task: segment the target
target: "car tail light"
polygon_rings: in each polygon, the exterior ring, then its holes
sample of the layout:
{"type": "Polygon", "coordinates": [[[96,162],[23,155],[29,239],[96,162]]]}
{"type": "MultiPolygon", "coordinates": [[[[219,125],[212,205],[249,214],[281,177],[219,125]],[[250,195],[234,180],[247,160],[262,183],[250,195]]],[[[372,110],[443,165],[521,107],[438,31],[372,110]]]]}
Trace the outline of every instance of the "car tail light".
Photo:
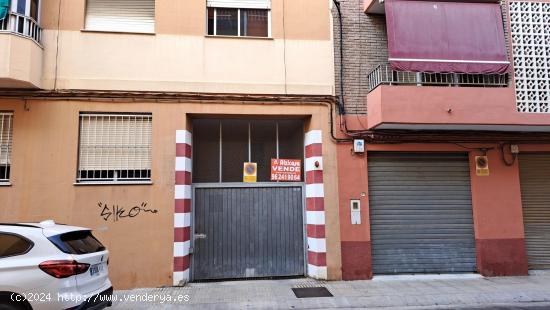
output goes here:
{"type": "Polygon", "coordinates": [[[79,263],[73,260],[56,260],[52,261],[47,261],[40,264],[39,268],[46,273],[56,278],[67,278],[76,275],[84,273],[89,269],[90,265],[83,263],[79,263]]]}

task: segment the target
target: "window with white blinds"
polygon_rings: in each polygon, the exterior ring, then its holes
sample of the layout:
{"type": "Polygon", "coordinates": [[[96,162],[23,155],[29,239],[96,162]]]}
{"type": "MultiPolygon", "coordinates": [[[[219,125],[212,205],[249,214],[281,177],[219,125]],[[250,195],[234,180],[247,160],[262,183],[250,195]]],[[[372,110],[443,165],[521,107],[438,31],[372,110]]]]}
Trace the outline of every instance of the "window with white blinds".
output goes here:
{"type": "Polygon", "coordinates": [[[77,182],[147,182],[151,180],[151,152],[152,114],[80,114],[79,158],[77,178],[77,182]]]}
{"type": "Polygon", "coordinates": [[[9,182],[10,178],[11,156],[12,148],[13,126],[13,113],[9,112],[0,112],[0,183],[5,183],[9,182]]]}
{"type": "Polygon", "coordinates": [[[257,9],[271,9],[271,0],[207,0],[207,7],[230,8],[236,8],[257,9]]]}
{"type": "Polygon", "coordinates": [[[86,23],[85,27],[87,30],[125,32],[155,33],[155,0],[87,0],[86,13],[86,23]]]}

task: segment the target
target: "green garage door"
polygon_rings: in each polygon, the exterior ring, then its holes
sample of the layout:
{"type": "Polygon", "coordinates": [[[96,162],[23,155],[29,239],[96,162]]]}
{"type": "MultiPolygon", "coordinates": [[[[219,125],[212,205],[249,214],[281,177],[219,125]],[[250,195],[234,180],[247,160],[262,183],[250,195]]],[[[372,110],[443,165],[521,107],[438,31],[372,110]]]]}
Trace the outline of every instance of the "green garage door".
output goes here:
{"type": "Polygon", "coordinates": [[[524,220],[526,244],[528,256],[529,269],[550,269],[550,154],[521,154],[519,158],[520,168],[520,175],[524,220]]]}

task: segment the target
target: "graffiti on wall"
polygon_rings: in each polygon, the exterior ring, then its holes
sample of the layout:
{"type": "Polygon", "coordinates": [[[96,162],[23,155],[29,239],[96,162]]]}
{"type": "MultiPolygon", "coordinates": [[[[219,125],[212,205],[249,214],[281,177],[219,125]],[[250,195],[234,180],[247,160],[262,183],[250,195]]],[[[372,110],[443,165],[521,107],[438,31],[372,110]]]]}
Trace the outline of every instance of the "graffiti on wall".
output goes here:
{"type": "Polygon", "coordinates": [[[105,204],[107,203],[98,202],[98,206],[101,212],[100,215],[104,221],[109,221],[118,222],[119,220],[128,219],[134,218],[140,215],[147,214],[157,214],[159,210],[149,208],[147,202],[143,202],[139,205],[129,208],[120,206],[115,204],[111,205],[105,204]]]}

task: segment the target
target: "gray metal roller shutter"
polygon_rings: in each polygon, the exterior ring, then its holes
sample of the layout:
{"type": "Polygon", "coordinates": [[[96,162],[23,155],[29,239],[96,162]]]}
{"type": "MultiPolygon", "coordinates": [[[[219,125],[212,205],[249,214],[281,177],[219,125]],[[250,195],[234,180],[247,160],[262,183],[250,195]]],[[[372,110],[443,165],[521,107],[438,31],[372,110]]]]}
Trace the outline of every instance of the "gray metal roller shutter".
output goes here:
{"type": "Polygon", "coordinates": [[[194,224],[195,234],[204,234],[204,239],[195,239],[192,269],[194,280],[229,279],[294,276],[303,276],[305,272],[303,205],[302,187],[266,187],[245,188],[195,188],[195,219],[194,224]]]}
{"type": "Polygon", "coordinates": [[[476,272],[476,258],[471,196],[469,163],[467,155],[454,154],[368,153],[369,188],[373,273],[378,274],[438,273],[476,272]]]}
{"type": "Polygon", "coordinates": [[[525,231],[525,236],[528,258],[529,269],[550,269],[550,154],[521,154],[519,158],[521,190],[523,207],[523,212],[525,231]]]}
{"type": "Polygon", "coordinates": [[[87,30],[106,31],[137,32],[142,32],[153,33],[155,30],[155,0],[87,0],[86,15],[86,24],[85,26],[87,30]]]}

